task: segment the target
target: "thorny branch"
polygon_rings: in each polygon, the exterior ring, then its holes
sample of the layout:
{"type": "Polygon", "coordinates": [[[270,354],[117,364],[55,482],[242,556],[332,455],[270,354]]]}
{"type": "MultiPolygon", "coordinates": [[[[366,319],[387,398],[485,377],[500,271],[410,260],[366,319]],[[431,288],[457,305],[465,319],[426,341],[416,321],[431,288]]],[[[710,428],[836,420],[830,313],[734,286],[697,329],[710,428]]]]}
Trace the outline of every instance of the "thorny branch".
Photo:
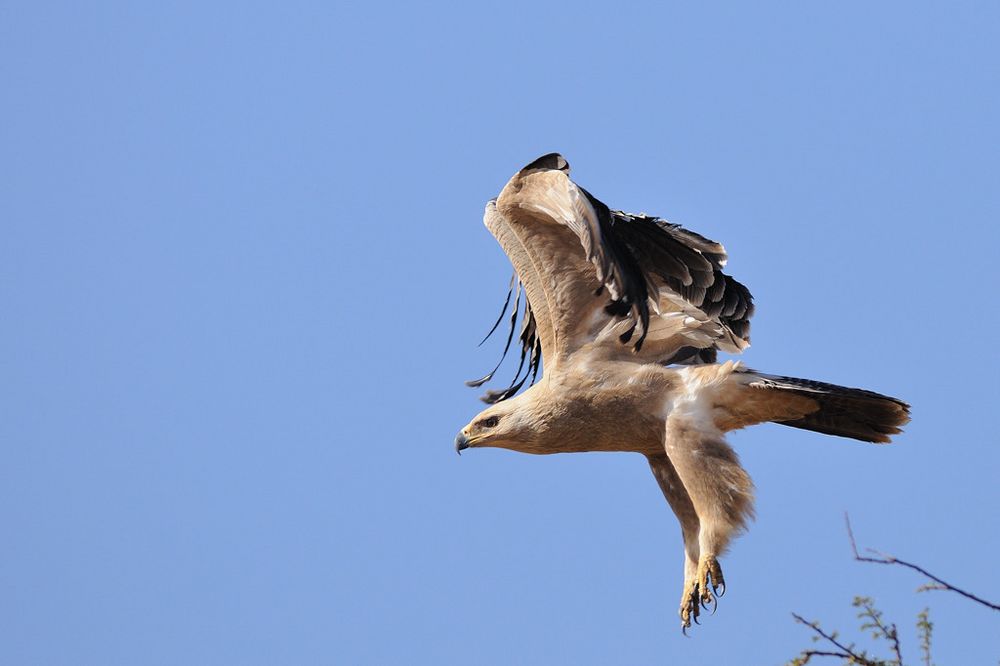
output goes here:
{"type": "Polygon", "coordinates": [[[899,559],[893,556],[878,552],[872,549],[865,550],[877,557],[861,555],[858,549],[848,515],[845,512],[845,520],[848,534],[855,560],[862,562],[890,565],[896,564],[917,572],[934,582],[920,587],[919,591],[930,590],[944,590],[956,593],[968,599],[995,611],[1000,611],[1000,605],[992,603],[962,589],[952,585],[941,579],[919,566],[899,559]]]}
{"type": "Polygon", "coordinates": [[[861,609],[858,618],[871,620],[861,625],[861,630],[870,629],[875,630],[875,638],[881,637],[890,643],[896,656],[895,665],[901,666],[903,662],[897,627],[894,622],[887,627],[882,620],[882,613],[876,609],[871,598],[864,597],[855,597],[854,606],[861,609]]]}
{"type": "MultiPolygon", "coordinates": [[[[791,662],[789,662],[790,666],[804,666],[809,663],[812,657],[832,657],[846,659],[851,659],[849,654],[838,652],[830,652],[819,650],[806,650],[801,653],[800,656],[791,662]]],[[[862,666],[878,666],[878,662],[858,661],[848,663],[856,663],[862,666]]]]}
{"type": "Polygon", "coordinates": [[[799,657],[791,663],[795,666],[805,666],[814,656],[850,659],[850,663],[860,666],[882,666],[883,662],[869,660],[866,655],[855,653],[852,648],[844,645],[838,641],[835,634],[829,634],[823,631],[817,622],[809,622],[800,615],[793,613],[794,619],[799,623],[809,627],[818,635],[837,648],[840,652],[831,652],[819,650],[804,650],[799,657]]]}
{"type": "MultiPolygon", "coordinates": [[[[836,632],[828,633],[822,629],[819,623],[806,621],[803,617],[793,613],[795,621],[808,627],[814,632],[813,641],[826,641],[825,649],[804,650],[787,666],[803,666],[809,663],[813,657],[827,657],[843,659],[844,663],[859,666],[902,666],[903,658],[896,624],[883,622],[882,615],[869,597],[855,597],[853,605],[860,610],[858,616],[863,622],[861,630],[872,630],[874,639],[882,639],[888,642],[895,658],[883,659],[872,656],[865,650],[860,650],[852,643],[846,645],[839,640],[836,632]]],[[[865,555],[860,554],[849,518],[845,513],[845,521],[850,543],[855,560],[860,562],[890,565],[899,565],[917,572],[930,581],[919,587],[917,591],[934,590],[951,591],[989,609],[1000,612],[1000,606],[955,586],[930,573],[922,567],[872,549],[865,549],[865,555]]],[[[928,610],[924,609],[917,617],[917,627],[921,660],[925,666],[933,666],[931,654],[931,638],[933,627],[928,610]]]]}

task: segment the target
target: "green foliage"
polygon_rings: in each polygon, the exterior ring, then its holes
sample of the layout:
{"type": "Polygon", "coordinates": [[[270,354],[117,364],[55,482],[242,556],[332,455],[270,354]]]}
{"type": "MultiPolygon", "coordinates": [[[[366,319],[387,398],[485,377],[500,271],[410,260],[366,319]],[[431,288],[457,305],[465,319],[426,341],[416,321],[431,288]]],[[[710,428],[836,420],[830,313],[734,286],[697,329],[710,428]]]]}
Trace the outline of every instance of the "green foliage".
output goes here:
{"type": "MultiPolygon", "coordinates": [[[[785,666],[803,666],[815,658],[840,658],[842,664],[864,666],[905,666],[896,624],[887,622],[870,597],[859,596],[854,598],[852,604],[857,611],[861,632],[870,632],[872,640],[886,644],[891,654],[887,657],[878,657],[856,647],[855,643],[844,644],[836,632],[825,632],[817,620],[810,622],[793,613],[795,621],[808,627],[813,631],[812,641],[819,643],[819,648],[803,650],[797,657],[788,662],[785,666]]],[[[927,582],[918,587],[917,592],[940,591],[954,593],[979,606],[1000,613],[1000,605],[987,600],[943,580],[918,565],[869,549],[862,555],[858,550],[849,519],[845,516],[847,531],[855,560],[859,562],[895,567],[915,571],[926,578],[927,582]]],[[[929,608],[925,608],[917,616],[916,626],[919,639],[920,656],[923,666],[934,666],[931,655],[933,624],[930,620],[929,608]]]]}
{"type": "Polygon", "coordinates": [[[917,621],[918,634],[920,639],[921,657],[924,666],[934,666],[931,655],[931,648],[933,625],[929,618],[929,609],[925,608],[922,612],[918,614],[917,621]]]}
{"type": "MultiPolygon", "coordinates": [[[[813,632],[812,641],[819,644],[817,648],[803,650],[799,655],[787,663],[786,666],[804,666],[815,658],[829,658],[840,659],[842,664],[860,666],[905,666],[900,643],[897,625],[886,621],[882,612],[876,607],[873,599],[865,596],[856,596],[851,604],[857,611],[857,616],[860,621],[859,629],[863,632],[868,632],[873,640],[883,645],[883,649],[889,652],[888,656],[880,656],[868,650],[859,648],[855,642],[846,643],[840,639],[838,631],[828,632],[824,630],[818,621],[809,622],[794,614],[796,621],[810,628],[813,632]]],[[[917,617],[917,626],[920,638],[921,656],[924,666],[933,666],[931,655],[932,632],[933,626],[929,618],[929,610],[925,608],[917,617]]]]}

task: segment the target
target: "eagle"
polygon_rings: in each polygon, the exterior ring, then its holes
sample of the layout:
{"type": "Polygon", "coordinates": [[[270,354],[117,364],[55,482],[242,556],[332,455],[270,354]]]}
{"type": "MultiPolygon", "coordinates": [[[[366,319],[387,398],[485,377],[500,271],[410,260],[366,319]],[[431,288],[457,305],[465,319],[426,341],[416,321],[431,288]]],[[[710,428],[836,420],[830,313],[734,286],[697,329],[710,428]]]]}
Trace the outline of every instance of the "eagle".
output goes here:
{"type": "MultiPolygon", "coordinates": [[[[734,360],[717,361],[718,352],[737,354],[747,349],[754,302],[748,289],[723,271],[728,258],[723,245],[661,218],[613,210],[570,179],[570,164],[557,152],[540,157],[516,173],[485,209],[484,222],[515,267],[505,305],[490,334],[498,328],[513,300],[505,356],[517,332],[521,361],[514,379],[505,390],[490,391],[482,398],[490,405],[458,432],[455,450],[495,447],[533,454],[602,451],[642,453],[681,527],[684,549],[684,576],[679,615],[684,632],[705,608],[715,609],[726,588],[719,558],[753,515],[753,483],[725,438],[725,433],[764,421],[872,443],[887,443],[909,420],[909,406],[901,400],[866,390],[757,372],[734,360]]],[[[481,386],[492,378],[498,367],[468,385],[481,386]]]]}

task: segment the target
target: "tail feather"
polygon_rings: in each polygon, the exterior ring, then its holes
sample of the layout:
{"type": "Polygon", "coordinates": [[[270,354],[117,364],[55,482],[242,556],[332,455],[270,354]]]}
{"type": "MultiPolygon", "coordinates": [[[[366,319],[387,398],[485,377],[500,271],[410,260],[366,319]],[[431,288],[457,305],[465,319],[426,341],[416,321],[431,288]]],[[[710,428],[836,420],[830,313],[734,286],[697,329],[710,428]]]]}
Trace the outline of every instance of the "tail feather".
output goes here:
{"type": "Polygon", "coordinates": [[[784,392],[811,399],[818,405],[817,409],[803,416],[787,420],[773,419],[774,423],[869,442],[888,443],[890,436],[901,432],[901,427],[910,421],[908,404],[896,398],[861,389],[845,387],[811,380],[769,375],[753,372],[754,379],[748,385],[755,388],[784,392]]]}

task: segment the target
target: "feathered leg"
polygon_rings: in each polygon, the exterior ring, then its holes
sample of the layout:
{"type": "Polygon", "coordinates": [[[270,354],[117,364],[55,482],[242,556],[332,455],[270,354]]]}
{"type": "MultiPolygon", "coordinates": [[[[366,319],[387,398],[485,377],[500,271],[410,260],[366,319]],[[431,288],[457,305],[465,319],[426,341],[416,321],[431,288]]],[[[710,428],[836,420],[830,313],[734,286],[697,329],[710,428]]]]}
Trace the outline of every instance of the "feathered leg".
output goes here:
{"type": "Polygon", "coordinates": [[[698,598],[697,572],[699,557],[699,521],[692,502],[668,457],[664,454],[647,456],[652,471],[666,500],[680,523],[684,545],[684,583],[679,611],[682,619],[682,630],[690,626],[692,619],[696,621],[700,613],[698,598]]]}
{"type": "Polygon", "coordinates": [[[705,605],[715,603],[716,597],[724,592],[725,585],[717,558],[723,554],[733,536],[745,527],[747,521],[752,515],[753,487],[749,476],[740,465],[736,453],[725,442],[722,433],[716,426],[712,417],[712,409],[718,387],[732,371],[733,364],[693,367],[679,372],[684,379],[684,387],[675,393],[668,406],[665,433],[665,451],[694,508],[699,524],[698,545],[699,557],[695,578],[696,590],[693,596],[705,605]]]}

